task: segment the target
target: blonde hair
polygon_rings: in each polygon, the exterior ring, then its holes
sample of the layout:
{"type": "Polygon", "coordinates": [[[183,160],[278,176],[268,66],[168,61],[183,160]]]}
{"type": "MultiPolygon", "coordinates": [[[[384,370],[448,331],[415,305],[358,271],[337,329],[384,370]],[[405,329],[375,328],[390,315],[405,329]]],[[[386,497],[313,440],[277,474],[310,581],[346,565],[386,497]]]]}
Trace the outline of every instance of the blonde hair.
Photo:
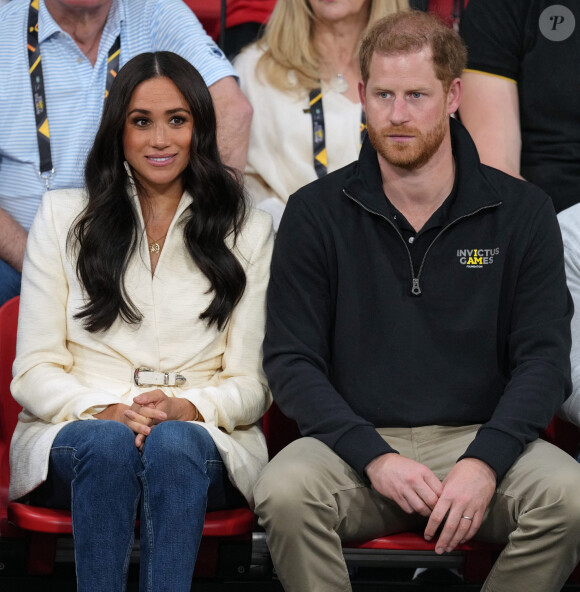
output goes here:
{"type": "MultiPolygon", "coordinates": [[[[311,90],[320,86],[319,58],[314,43],[313,36],[315,17],[308,0],[278,0],[261,39],[258,43],[265,50],[257,65],[258,74],[263,75],[269,83],[280,90],[289,91],[311,90]]],[[[383,17],[409,8],[408,0],[371,0],[368,26],[383,17]]]]}

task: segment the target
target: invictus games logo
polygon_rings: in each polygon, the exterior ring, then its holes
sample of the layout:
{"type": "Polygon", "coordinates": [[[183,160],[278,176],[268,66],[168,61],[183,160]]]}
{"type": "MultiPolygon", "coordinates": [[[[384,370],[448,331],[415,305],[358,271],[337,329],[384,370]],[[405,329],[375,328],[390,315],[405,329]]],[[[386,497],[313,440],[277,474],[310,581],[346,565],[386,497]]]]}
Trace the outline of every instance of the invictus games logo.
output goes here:
{"type": "Polygon", "coordinates": [[[484,266],[493,264],[494,259],[499,253],[499,248],[493,249],[457,249],[457,256],[461,265],[471,269],[478,268],[483,268],[484,266]]]}

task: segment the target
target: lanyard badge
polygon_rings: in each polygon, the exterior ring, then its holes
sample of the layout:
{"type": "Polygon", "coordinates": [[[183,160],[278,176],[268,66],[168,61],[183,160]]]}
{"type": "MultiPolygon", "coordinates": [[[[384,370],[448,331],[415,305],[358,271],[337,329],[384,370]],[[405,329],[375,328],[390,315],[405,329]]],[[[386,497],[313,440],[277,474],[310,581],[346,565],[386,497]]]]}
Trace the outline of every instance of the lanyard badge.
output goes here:
{"type": "MultiPolygon", "coordinates": [[[[54,173],[50,143],[50,132],[47,114],[46,95],[45,91],[38,31],[38,18],[39,0],[31,0],[29,11],[27,38],[27,44],[29,63],[29,71],[35,115],[40,163],[39,175],[43,178],[46,185],[46,190],[50,189],[50,179],[54,173]]],[[[111,85],[119,69],[120,47],[120,36],[118,36],[108,53],[107,76],[105,98],[108,96],[111,85]]]]}
{"type": "MultiPolygon", "coordinates": [[[[321,88],[317,88],[310,91],[309,96],[309,109],[304,111],[311,113],[313,138],[313,163],[317,178],[321,178],[327,174],[328,161],[326,147],[324,113],[323,108],[321,88]]],[[[364,139],[366,131],[366,117],[363,109],[361,116],[360,133],[361,145],[364,139]]]]}

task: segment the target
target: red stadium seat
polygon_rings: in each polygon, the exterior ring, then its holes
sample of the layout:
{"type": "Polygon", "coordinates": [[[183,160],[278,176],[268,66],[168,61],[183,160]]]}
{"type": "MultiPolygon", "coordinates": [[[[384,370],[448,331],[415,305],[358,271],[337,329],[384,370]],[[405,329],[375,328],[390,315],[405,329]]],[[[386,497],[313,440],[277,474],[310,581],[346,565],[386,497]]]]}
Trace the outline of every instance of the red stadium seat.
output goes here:
{"type": "Polygon", "coordinates": [[[458,26],[462,10],[467,4],[469,0],[429,0],[428,5],[429,12],[436,14],[445,22],[450,26],[458,26]]]}
{"type": "Polygon", "coordinates": [[[9,476],[9,448],[11,437],[15,427],[17,415],[21,408],[11,397],[9,388],[12,377],[12,365],[15,355],[16,338],[19,298],[14,298],[0,307],[0,441],[0,537],[13,537],[22,536],[20,532],[7,522],[7,511],[9,476]]]}
{"type": "Polygon", "coordinates": [[[577,456],[580,442],[580,429],[576,426],[565,420],[555,416],[542,435],[543,439],[557,446],[572,456],[577,456]]]}
{"type": "MultiPolygon", "coordinates": [[[[9,444],[17,421],[17,415],[21,408],[12,398],[10,392],[10,384],[12,376],[12,365],[15,355],[16,333],[19,299],[15,298],[0,308],[0,537],[22,536],[23,531],[28,531],[29,543],[28,564],[27,571],[35,575],[52,573],[55,556],[57,535],[72,534],[71,512],[31,506],[23,503],[7,503],[7,496],[10,472],[8,457],[9,444]]],[[[217,564],[218,543],[220,539],[231,538],[250,541],[255,521],[254,515],[249,508],[243,507],[230,510],[207,512],[203,533],[203,538],[196,566],[196,574],[211,577],[217,564]]]]}

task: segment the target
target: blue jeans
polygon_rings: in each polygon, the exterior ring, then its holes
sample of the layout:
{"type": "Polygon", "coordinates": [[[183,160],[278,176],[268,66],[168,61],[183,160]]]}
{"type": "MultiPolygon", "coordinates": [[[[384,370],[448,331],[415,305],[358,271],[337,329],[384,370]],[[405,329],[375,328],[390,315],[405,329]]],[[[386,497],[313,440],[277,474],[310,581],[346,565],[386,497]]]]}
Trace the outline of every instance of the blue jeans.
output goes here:
{"type": "Polygon", "coordinates": [[[199,425],[177,421],[169,421],[156,425],[146,440],[142,455],[134,445],[135,434],[122,423],[105,420],[74,421],[60,431],[52,446],[48,478],[31,496],[31,501],[50,507],[71,508],[72,514],[78,592],[120,592],[125,590],[130,556],[133,544],[135,522],[140,504],[140,540],[141,544],[140,591],[155,592],[189,592],[198,548],[200,543],[206,509],[219,509],[240,504],[241,495],[230,482],[218,451],[209,433],[199,425]]]}
{"type": "Polygon", "coordinates": [[[12,298],[20,294],[21,278],[21,274],[0,258],[0,306],[12,298]]]}

